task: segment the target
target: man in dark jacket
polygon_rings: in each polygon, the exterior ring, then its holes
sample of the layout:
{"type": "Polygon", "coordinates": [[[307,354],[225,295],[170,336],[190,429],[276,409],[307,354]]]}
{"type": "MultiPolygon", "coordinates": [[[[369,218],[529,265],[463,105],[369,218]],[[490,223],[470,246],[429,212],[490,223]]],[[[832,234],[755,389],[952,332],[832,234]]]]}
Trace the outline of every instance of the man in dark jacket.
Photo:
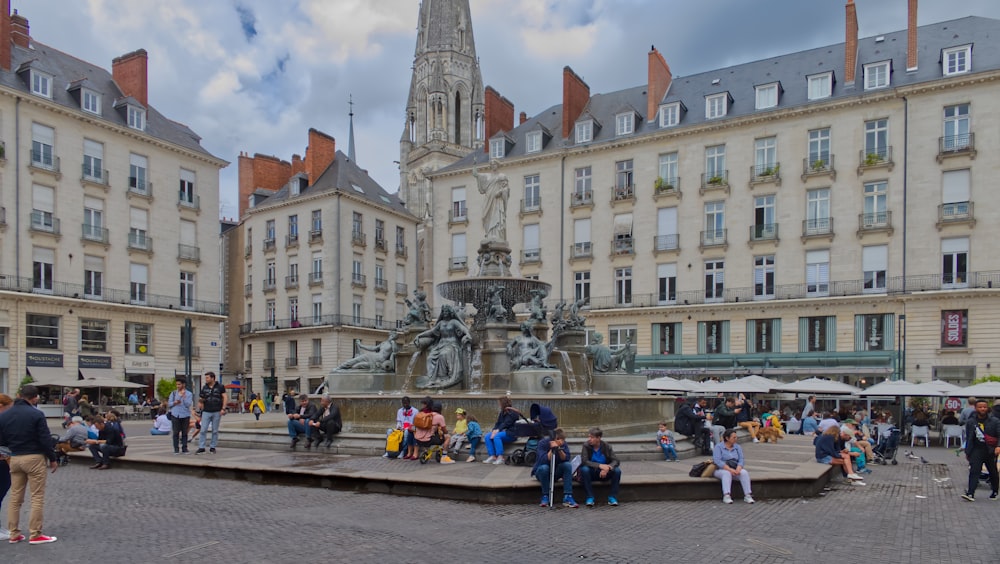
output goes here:
{"type": "Polygon", "coordinates": [[[997,468],[997,458],[1000,453],[1000,446],[997,441],[1000,436],[1000,419],[992,415],[989,404],[986,399],[977,399],[974,414],[969,417],[966,423],[966,455],[970,464],[968,485],[967,492],[960,497],[970,502],[975,501],[975,492],[978,485],[983,464],[987,467],[991,489],[990,500],[997,500],[1000,487],[1000,479],[997,468]]]}
{"type": "Polygon", "coordinates": [[[563,481],[563,506],[571,508],[579,507],[572,495],[572,470],[571,453],[566,442],[565,432],[561,428],[557,428],[552,431],[552,438],[546,436],[539,441],[536,451],[536,461],[531,473],[541,484],[542,494],[540,506],[547,507],[554,501],[549,498],[550,489],[554,491],[554,486],[549,480],[554,477],[557,482],[561,477],[563,481]],[[551,470],[554,463],[555,471],[551,470]]]}
{"type": "MultiPolygon", "coordinates": [[[[342,418],[338,407],[332,403],[331,397],[326,393],[321,399],[321,405],[309,423],[312,432],[315,436],[315,440],[318,448],[320,443],[325,439],[327,449],[332,445],[333,436],[339,433],[342,429],[342,418]]],[[[310,448],[308,443],[306,448],[310,448]]],[[[311,443],[312,439],[308,441],[311,443]]]]}
{"type": "Polygon", "coordinates": [[[206,438],[210,426],[212,430],[211,440],[209,445],[211,453],[215,454],[218,441],[218,435],[221,418],[226,412],[226,394],[225,387],[216,380],[215,372],[205,372],[205,383],[201,389],[199,397],[204,403],[204,408],[201,417],[201,426],[202,432],[199,437],[199,447],[195,454],[205,454],[206,438]]]}
{"type": "Polygon", "coordinates": [[[611,488],[608,499],[608,506],[618,506],[617,499],[621,477],[620,462],[614,453],[611,445],[602,440],[603,432],[600,428],[594,427],[589,430],[589,438],[582,448],[580,473],[587,497],[586,506],[590,508],[594,507],[594,497],[592,485],[593,480],[609,480],[611,488]]]}
{"type": "Polygon", "coordinates": [[[115,425],[108,424],[102,416],[96,416],[93,421],[94,426],[98,429],[98,439],[87,439],[87,443],[95,463],[91,468],[101,470],[105,470],[111,467],[111,458],[124,455],[124,444],[121,432],[117,429],[115,425]]]}
{"type": "Polygon", "coordinates": [[[310,421],[317,415],[317,408],[309,402],[309,396],[304,393],[299,395],[299,406],[294,412],[287,415],[288,419],[288,433],[292,440],[290,447],[294,450],[299,440],[298,436],[302,434],[306,436],[307,440],[306,449],[311,448],[312,444],[312,427],[307,424],[310,421]]]}
{"type": "Polygon", "coordinates": [[[675,418],[675,430],[679,433],[690,437],[695,448],[703,454],[709,454],[711,431],[705,427],[706,416],[704,412],[704,405],[708,402],[703,398],[682,404],[675,418]]]}
{"type": "Polygon", "coordinates": [[[10,532],[8,540],[11,544],[26,540],[19,526],[19,517],[26,487],[31,491],[31,509],[29,519],[29,544],[43,544],[57,541],[56,537],[44,535],[42,531],[45,499],[45,487],[47,478],[46,465],[54,473],[58,467],[50,432],[43,413],[35,407],[38,402],[38,388],[30,384],[22,387],[19,396],[11,407],[0,414],[0,444],[12,451],[8,461],[12,483],[8,515],[10,532]]]}

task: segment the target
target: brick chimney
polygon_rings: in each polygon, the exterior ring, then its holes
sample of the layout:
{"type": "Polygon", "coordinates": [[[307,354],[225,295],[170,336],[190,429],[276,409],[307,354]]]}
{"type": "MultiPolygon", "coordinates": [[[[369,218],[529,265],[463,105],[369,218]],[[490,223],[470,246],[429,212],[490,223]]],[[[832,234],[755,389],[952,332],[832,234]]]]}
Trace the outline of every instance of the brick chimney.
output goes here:
{"type": "Polygon", "coordinates": [[[297,154],[293,154],[291,162],[291,175],[294,175],[305,172],[305,167],[301,156],[297,154]]]}
{"type": "Polygon", "coordinates": [[[268,155],[256,154],[252,157],[245,152],[240,152],[238,162],[239,217],[243,216],[248,208],[250,197],[257,189],[261,188],[277,192],[288,180],[292,175],[290,163],[268,155]]]}
{"type": "Polygon", "coordinates": [[[10,16],[10,38],[15,44],[23,48],[29,48],[30,42],[30,36],[28,19],[18,14],[17,10],[14,10],[13,15],[10,16]]]}
{"type": "Polygon", "coordinates": [[[907,58],[906,69],[908,72],[917,70],[918,66],[917,21],[917,12],[918,0],[908,0],[908,17],[907,40],[907,58]]]}
{"type": "Polygon", "coordinates": [[[656,47],[652,45],[648,57],[647,118],[648,121],[655,121],[659,105],[668,90],[671,83],[672,77],[670,69],[663,57],[655,48],[656,47]]]}
{"type": "Polygon", "coordinates": [[[562,138],[569,138],[573,131],[577,120],[589,101],[590,95],[589,86],[567,65],[563,70],[563,92],[562,115],[562,138]]]}
{"type": "Polygon", "coordinates": [[[845,38],[845,68],[844,76],[846,85],[853,85],[855,81],[857,63],[858,47],[858,24],[856,7],[852,0],[848,0],[845,7],[846,15],[845,38]]]}
{"type": "Polygon", "coordinates": [[[130,96],[134,98],[144,106],[148,106],[148,77],[147,70],[148,54],[143,48],[116,58],[112,60],[112,74],[114,80],[125,96],[130,96]]]}
{"type": "Polygon", "coordinates": [[[501,131],[508,131],[514,128],[514,106],[512,102],[500,95],[498,91],[487,85],[485,92],[485,114],[484,118],[485,128],[485,137],[484,152],[489,152],[489,140],[497,133],[501,131]]]}
{"type": "Polygon", "coordinates": [[[336,152],[335,139],[313,128],[309,129],[308,143],[304,163],[310,187],[317,181],[320,176],[334,161],[336,152]]]}
{"type": "Polygon", "coordinates": [[[10,0],[0,0],[0,70],[11,71],[11,31],[10,0]]]}
{"type": "Polygon", "coordinates": [[[519,115],[519,125],[524,124],[527,120],[528,118],[526,112],[521,111],[519,115]]]}

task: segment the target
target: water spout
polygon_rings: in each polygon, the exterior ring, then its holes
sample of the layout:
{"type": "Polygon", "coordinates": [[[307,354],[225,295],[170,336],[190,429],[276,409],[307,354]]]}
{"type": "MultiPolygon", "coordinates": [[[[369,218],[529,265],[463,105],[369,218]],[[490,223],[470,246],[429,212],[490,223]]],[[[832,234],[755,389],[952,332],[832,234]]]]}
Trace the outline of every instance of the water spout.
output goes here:
{"type": "Polygon", "coordinates": [[[578,385],[574,369],[571,360],[567,351],[557,350],[557,352],[562,360],[564,367],[566,379],[569,385],[571,394],[578,394],[578,385]]]}
{"type": "Polygon", "coordinates": [[[409,392],[411,387],[414,369],[416,363],[420,355],[419,351],[415,351],[408,364],[406,370],[406,376],[400,391],[403,393],[409,392]]]}

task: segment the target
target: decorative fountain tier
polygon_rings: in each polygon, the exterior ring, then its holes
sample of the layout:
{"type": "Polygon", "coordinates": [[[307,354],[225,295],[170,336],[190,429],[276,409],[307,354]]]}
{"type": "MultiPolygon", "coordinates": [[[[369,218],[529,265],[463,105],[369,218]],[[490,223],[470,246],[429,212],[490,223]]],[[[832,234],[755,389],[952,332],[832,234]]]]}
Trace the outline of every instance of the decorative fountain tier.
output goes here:
{"type": "Polygon", "coordinates": [[[516,331],[516,316],[513,310],[514,305],[531,302],[532,290],[543,290],[547,293],[552,289],[550,284],[536,280],[525,278],[509,276],[478,276],[464,279],[443,282],[437,285],[439,294],[444,298],[458,304],[470,304],[477,308],[473,323],[473,328],[478,329],[487,323],[488,308],[483,306],[488,303],[491,296],[490,290],[498,286],[503,286],[503,291],[500,298],[506,312],[505,322],[515,324],[516,331]]]}

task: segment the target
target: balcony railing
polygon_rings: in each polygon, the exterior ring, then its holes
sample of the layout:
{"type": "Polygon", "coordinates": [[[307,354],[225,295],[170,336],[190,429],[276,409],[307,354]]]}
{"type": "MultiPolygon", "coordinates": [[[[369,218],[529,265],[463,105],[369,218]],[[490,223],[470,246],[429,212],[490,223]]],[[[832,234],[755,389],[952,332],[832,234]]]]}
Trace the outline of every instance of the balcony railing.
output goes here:
{"type": "Polygon", "coordinates": [[[297,319],[279,319],[271,321],[259,321],[240,325],[239,330],[241,335],[262,331],[285,330],[306,327],[341,326],[349,326],[390,331],[396,327],[396,322],[383,319],[364,318],[351,315],[330,314],[329,315],[301,317],[297,319]]]}
{"type": "Polygon", "coordinates": [[[365,275],[358,273],[352,273],[351,283],[353,287],[358,287],[363,288],[367,287],[367,280],[365,275]]]}
{"type": "Polygon", "coordinates": [[[654,182],[654,197],[665,196],[680,196],[680,177],[674,177],[668,178],[658,177],[654,182]]]}
{"type": "Polygon", "coordinates": [[[464,208],[457,210],[453,209],[449,210],[448,215],[448,220],[449,224],[457,224],[468,223],[468,219],[467,210],[464,208]]]}
{"type": "Polygon", "coordinates": [[[617,202],[634,200],[635,196],[635,186],[630,184],[628,185],[614,186],[611,188],[612,194],[612,203],[617,202]]]}
{"type": "Polygon", "coordinates": [[[859,231],[872,231],[892,229],[892,211],[875,212],[859,214],[859,231]]]}
{"type": "Polygon", "coordinates": [[[352,231],[351,239],[353,245],[359,246],[363,247],[366,246],[366,234],[362,232],[356,231],[352,231]]]}
{"type": "Polygon", "coordinates": [[[833,234],[833,217],[818,217],[811,219],[802,219],[802,237],[825,237],[833,234]]]}
{"type": "Polygon", "coordinates": [[[109,244],[109,229],[85,223],[82,226],[82,240],[105,244],[109,244]]]}
{"type": "Polygon", "coordinates": [[[756,242],[761,241],[778,241],[778,223],[773,223],[771,224],[765,224],[753,225],[749,227],[750,235],[750,241],[756,242]]]}
{"type": "Polygon", "coordinates": [[[273,358],[267,358],[263,359],[263,368],[266,370],[270,369],[275,368],[275,359],[273,358]]]}
{"type": "Polygon", "coordinates": [[[152,252],[152,237],[144,234],[145,233],[139,233],[129,232],[127,240],[127,245],[129,249],[147,252],[152,252]]]}
{"type": "Polygon", "coordinates": [[[709,230],[701,231],[701,247],[707,247],[722,246],[727,245],[727,229],[717,229],[713,230],[709,230]]]}
{"type": "Polygon", "coordinates": [[[938,207],[938,226],[951,223],[975,223],[974,208],[974,202],[954,202],[952,203],[940,204],[938,207]]]}
{"type": "Polygon", "coordinates": [[[276,243],[275,238],[272,237],[263,239],[263,252],[271,252],[275,251],[276,247],[276,243]]]}
{"type": "Polygon", "coordinates": [[[833,153],[824,155],[819,155],[814,158],[807,158],[803,159],[803,165],[802,180],[805,181],[809,176],[828,175],[835,179],[836,175],[835,162],[833,153]]]}
{"type": "Polygon", "coordinates": [[[593,256],[592,242],[579,242],[573,244],[570,248],[571,258],[577,259],[582,258],[589,258],[593,256]]]}
{"type": "Polygon", "coordinates": [[[773,183],[777,185],[781,184],[780,165],[779,161],[771,163],[763,163],[750,166],[750,185],[765,183],[773,183]]]}
{"type": "Polygon", "coordinates": [[[244,361],[244,367],[245,371],[249,372],[252,371],[252,362],[251,360],[248,360],[244,361]]]}
{"type": "Polygon", "coordinates": [[[612,251],[614,255],[635,255],[634,240],[632,236],[628,236],[626,237],[617,237],[612,240],[612,251]]]}
{"type": "Polygon", "coordinates": [[[940,163],[945,157],[959,155],[967,155],[974,159],[977,152],[975,149],[974,138],[974,133],[968,133],[957,135],[939,137],[939,151],[937,159],[940,163]]]}
{"type": "Polygon", "coordinates": [[[383,278],[375,278],[375,291],[387,292],[388,286],[387,280],[383,278]]]}
{"type": "Polygon", "coordinates": [[[128,194],[136,195],[147,198],[153,197],[152,196],[153,183],[133,176],[129,178],[128,194]]]}
{"type": "Polygon", "coordinates": [[[285,362],[285,366],[286,368],[290,368],[297,367],[298,365],[298,358],[296,357],[286,357],[285,362]]]}
{"type": "Polygon", "coordinates": [[[323,285],[323,274],[321,271],[317,272],[309,272],[309,286],[319,286],[323,285]]]}
{"type": "Polygon", "coordinates": [[[58,174],[60,171],[60,157],[45,152],[32,150],[30,166],[58,174]]]}
{"type": "MultiPolygon", "coordinates": [[[[191,356],[194,358],[200,358],[200,347],[196,346],[191,346],[191,356]]],[[[185,347],[179,345],[178,357],[184,357],[186,353],[185,351],[185,347]]]]}
{"type": "Polygon", "coordinates": [[[299,287],[299,277],[296,275],[290,275],[285,277],[285,283],[284,285],[285,289],[293,289],[299,287]]]}
{"type": "Polygon", "coordinates": [[[50,214],[46,214],[38,211],[32,211],[30,218],[30,229],[34,231],[56,235],[61,235],[60,220],[54,217],[50,214]]]}
{"type": "Polygon", "coordinates": [[[386,242],[384,238],[376,237],[374,243],[374,247],[376,251],[385,252],[386,250],[386,242]]]}
{"type": "Polygon", "coordinates": [[[266,279],[262,281],[262,289],[265,293],[270,292],[274,292],[276,289],[276,279],[266,279]]]}
{"type": "Polygon", "coordinates": [[[249,243],[245,246],[244,256],[245,258],[249,258],[252,254],[252,245],[253,244],[249,243]]]}
{"type": "Polygon", "coordinates": [[[541,257],[540,255],[541,249],[537,248],[532,249],[525,249],[521,251],[521,264],[526,264],[537,263],[541,262],[541,257]]]}
{"type": "Polygon", "coordinates": [[[537,213],[541,211],[541,202],[540,197],[538,198],[522,199],[520,203],[520,208],[521,214],[537,213]]]}
{"type": "Polygon", "coordinates": [[[298,234],[288,234],[285,238],[285,248],[297,247],[299,243],[299,239],[298,234]]]}
{"type": "Polygon", "coordinates": [[[403,258],[407,258],[407,245],[401,245],[397,244],[395,248],[395,253],[397,257],[403,258]]]}
{"type": "Polygon", "coordinates": [[[318,242],[322,242],[323,238],[323,233],[322,229],[314,229],[309,232],[309,242],[310,244],[318,242]]]}
{"type": "Polygon", "coordinates": [[[585,190],[583,191],[574,191],[571,196],[570,208],[574,207],[589,206],[593,205],[593,190],[585,190]]]}
{"type": "Polygon", "coordinates": [[[245,297],[250,297],[252,294],[252,284],[245,284],[244,287],[244,293],[245,297]]]}
{"type": "Polygon", "coordinates": [[[881,147],[859,150],[859,159],[858,174],[860,175],[865,169],[881,167],[887,167],[891,171],[893,167],[894,163],[892,159],[892,146],[881,147]]]}
{"type": "Polygon", "coordinates": [[[109,173],[107,169],[94,168],[85,163],[81,165],[81,180],[87,182],[104,186],[109,185],[109,173]]]}
{"type": "Polygon", "coordinates": [[[309,359],[309,366],[311,367],[315,367],[322,366],[323,361],[322,360],[322,356],[310,356],[309,359]]]}
{"type": "Polygon", "coordinates": [[[180,191],[178,193],[178,206],[196,210],[200,210],[200,196],[180,191]]]}
{"type": "Polygon", "coordinates": [[[722,190],[729,191],[728,169],[721,171],[716,171],[712,173],[701,173],[701,186],[700,191],[702,194],[707,191],[714,190],[722,190]]]}
{"type": "Polygon", "coordinates": [[[653,244],[654,252],[671,251],[679,250],[679,234],[670,234],[668,235],[657,235],[653,237],[653,244]]]}
{"type": "Polygon", "coordinates": [[[196,246],[182,244],[178,244],[178,259],[196,262],[200,262],[200,248],[196,246]]]}
{"type": "MultiPolygon", "coordinates": [[[[90,301],[119,304],[134,304],[135,300],[131,299],[130,288],[121,289],[106,287],[93,288],[82,284],[75,284],[53,281],[51,289],[48,293],[54,296],[76,299],[86,299],[90,301]]],[[[183,302],[177,295],[170,296],[151,294],[146,293],[142,301],[142,305],[156,308],[177,310],[182,309],[217,315],[227,315],[227,304],[198,300],[187,300],[183,302]]],[[[29,277],[19,277],[0,273],[0,291],[7,291],[27,293],[33,293],[33,279],[29,277]]]]}
{"type": "Polygon", "coordinates": [[[407,284],[403,283],[398,283],[398,281],[395,285],[395,294],[404,296],[407,295],[407,284]]]}
{"type": "Polygon", "coordinates": [[[468,267],[468,257],[464,256],[460,257],[450,257],[449,262],[449,271],[453,271],[466,270],[468,267]]]}

